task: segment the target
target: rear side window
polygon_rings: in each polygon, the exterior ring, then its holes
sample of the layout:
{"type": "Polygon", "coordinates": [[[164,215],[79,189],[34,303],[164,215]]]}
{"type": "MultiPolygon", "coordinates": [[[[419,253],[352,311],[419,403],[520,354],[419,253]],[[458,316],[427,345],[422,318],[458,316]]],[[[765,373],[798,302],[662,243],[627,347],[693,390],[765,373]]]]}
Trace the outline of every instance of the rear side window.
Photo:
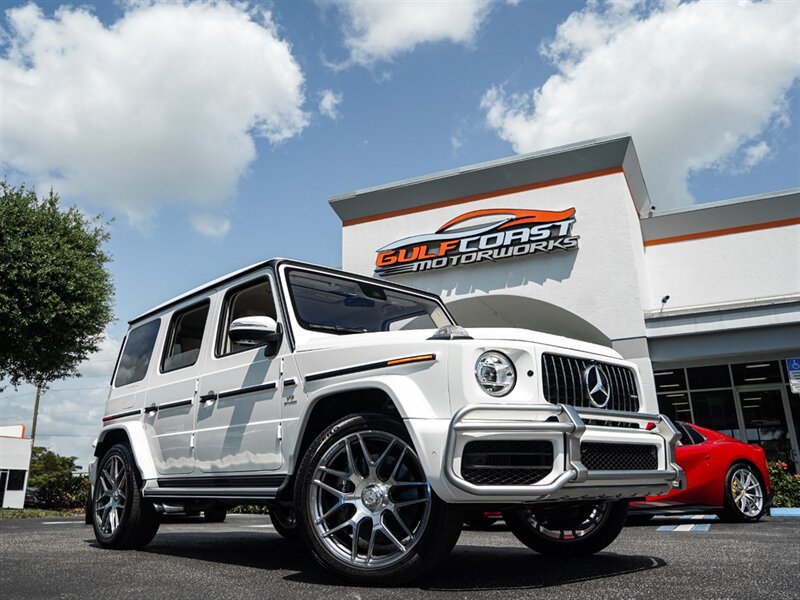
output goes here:
{"type": "Polygon", "coordinates": [[[198,359],[208,313],[210,302],[206,301],[203,303],[174,314],[167,338],[167,343],[162,363],[162,372],[167,372],[194,365],[198,359]]]}
{"type": "Polygon", "coordinates": [[[695,428],[688,424],[684,424],[686,431],[691,438],[693,444],[700,444],[705,442],[706,440],[704,436],[698,432],[695,428]]]}
{"type": "Polygon", "coordinates": [[[130,331],[120,359],[114,385],[118,387],[141,381],[146,375],[152,353],[159,330],[160,320],[155,320],[130,331]]]}
{"type": "Polygon", "coordinates": [[[269,279],[262,279],[255,283],[251,283],[231,290],[226,297],[223,310],[223,315],[217,351],[217,356],[223,356],[254,348],[254,346],[234,343],[230,339],[228,332],[231,323],[237,318],[252,316],[267,316],[277,320],[276,306],[269,279]]]}

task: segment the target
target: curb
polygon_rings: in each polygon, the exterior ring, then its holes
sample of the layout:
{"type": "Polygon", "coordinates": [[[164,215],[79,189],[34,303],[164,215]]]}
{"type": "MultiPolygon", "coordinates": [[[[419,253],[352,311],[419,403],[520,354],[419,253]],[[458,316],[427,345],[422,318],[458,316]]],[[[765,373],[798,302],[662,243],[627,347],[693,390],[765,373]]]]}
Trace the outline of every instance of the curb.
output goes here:
{"type": "Polygon", "coordinates": [[[800,508],[770,508],[770,516],[773,517],[800,518],[800,508]]]}

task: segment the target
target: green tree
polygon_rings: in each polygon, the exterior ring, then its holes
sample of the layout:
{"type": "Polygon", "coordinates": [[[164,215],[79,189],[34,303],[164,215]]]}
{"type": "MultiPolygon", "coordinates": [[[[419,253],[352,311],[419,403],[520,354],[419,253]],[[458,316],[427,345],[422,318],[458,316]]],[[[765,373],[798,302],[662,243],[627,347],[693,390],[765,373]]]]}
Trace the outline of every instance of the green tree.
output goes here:
{"type": "MultiPolygon", "coordinates": [[[[113,317],[113,282],[105,266],[111,257],[102,249],[109,236],[101,217],[88,218],[75,207],[60,209],[58,195],[51,190],[47,196],[38,198],[34,190],[0,181],[0,380],[8,380],[15,387],[23,381],[37,386],[36,402],[38,407],[39,392],[53,381],[78,375],[77,366],[98,349],[105,327],[113,317]]],[[[31,435],[35,437],[36,407],[31,435]]]]}
{"type": "Polygon", "coordinates": [[[60,509],[77,508],[83,506],[88,488],[88,478],[84,476],[76,476],[72,473],[80,467],[75,464],[77,458],[62,456],[46,448],[35,446],[32,451],[28,485],[36,489],[36,501],[39,506],[45,508],[60,509]]]}

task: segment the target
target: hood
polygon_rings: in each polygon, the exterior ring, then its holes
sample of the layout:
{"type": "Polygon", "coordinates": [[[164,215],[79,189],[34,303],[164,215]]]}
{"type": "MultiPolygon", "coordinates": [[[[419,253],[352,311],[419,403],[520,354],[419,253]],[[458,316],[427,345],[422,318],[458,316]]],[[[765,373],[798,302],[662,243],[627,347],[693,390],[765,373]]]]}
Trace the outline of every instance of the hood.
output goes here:
{"type": "MultiPolygon", "coordinates": [[[[512,341],[539,344],[583,352],[614,359],[622,359],[621,355],[609,347],[560,336],[519,328],[491,328],[465,327],[471,337],[482,342],[493,341],[512,341]]],[[[366,345],[379,345],[406,342],[425,342],[435,333],[433,329],[403,331],[364,333],[343,335],[327,334],[317,334],[298,343],[297,352],[335,348],[362,347],[366,345]]],[[[453,344],[469,342],[471,340],[451,340],[453,344]]]]}

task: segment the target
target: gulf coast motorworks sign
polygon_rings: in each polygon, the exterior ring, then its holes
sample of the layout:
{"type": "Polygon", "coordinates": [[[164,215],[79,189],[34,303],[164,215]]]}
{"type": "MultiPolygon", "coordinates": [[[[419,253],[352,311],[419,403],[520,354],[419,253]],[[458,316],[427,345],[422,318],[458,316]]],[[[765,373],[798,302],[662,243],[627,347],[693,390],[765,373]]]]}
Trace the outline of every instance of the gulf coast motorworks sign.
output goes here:
{"type": "Polygon", "coordinates": [[[375,264],[375,276],[392,276],[406,273],[421,272],[488,261],[496,261],[514,257],[565,250],[577,249],[579,236],[573,236],[571,232],[575,219],[575,207],[560,211],[513,209],[488,209],[471,211],[448,221],[433,233],[419,235],[403,238],[378,249],[375,264]]]}

